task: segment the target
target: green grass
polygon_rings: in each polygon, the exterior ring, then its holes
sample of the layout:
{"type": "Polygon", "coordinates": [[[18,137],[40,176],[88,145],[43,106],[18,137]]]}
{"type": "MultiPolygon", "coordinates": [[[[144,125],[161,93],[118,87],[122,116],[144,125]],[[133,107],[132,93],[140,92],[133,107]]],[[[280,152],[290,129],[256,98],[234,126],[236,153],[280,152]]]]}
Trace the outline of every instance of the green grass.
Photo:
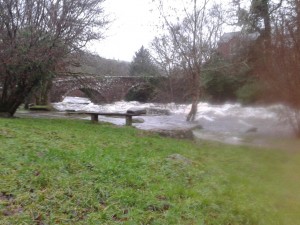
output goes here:
{"type": "Polygon", "coordinates": [[[300,224],[300,153],[296,151],[281,151],[224,145],[207,142],[194,142],[163,138],[149,133],[131,128],[113,126],[106,124],[92,124],[88,121],[33,119],[0,119],[0,224],[143,224],[166,224],[245,225],[275,224],[290,225],[300,224]],[[169,159],[172,154],[179,154],[187,159],[169,159]]]}

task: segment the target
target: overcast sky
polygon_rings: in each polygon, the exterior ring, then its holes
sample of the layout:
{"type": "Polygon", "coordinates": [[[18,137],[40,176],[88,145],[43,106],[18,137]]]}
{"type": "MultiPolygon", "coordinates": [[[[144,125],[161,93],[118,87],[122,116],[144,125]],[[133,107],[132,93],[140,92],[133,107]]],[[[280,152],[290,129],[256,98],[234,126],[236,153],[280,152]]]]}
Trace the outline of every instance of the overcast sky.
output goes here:
{"type": "MultiPolygon", "coordinates": [[[[105,32],[106,38],[98,42],[91,43],[88,47],[89,50],[105,58],[126,61],[132,61],[134,54],[139,50],[142,45],[148,49],[150,43],[156,35],[158,31],[159,19],[159,15],[153,4],[152,0],[105,0],[104,5],[105,13],[108,14],[113,21],[110,25],[109,30],[105,32]]],[[[164,0],[164,4],[170,4],[169,6],[182,8],[182,5],[185,0],[164,0]]],[[[216,3],[222,1],[223,8],[232,0],[215,0],[216,3]]],[[[214,3],[214,0],[209,1],[214,3]]],[[[227,32],[232,30],[230,28],[227,32]]],[[[202,4],[202,1],[198,2],[202,4]]]]}
{"type": "Polygon", "coordinates": [[[131,61],[136,51],[143,45],[147,47],[148,43],[155,37],[155,24],[157,24],[157,16],[151,10],[151,0],[106,0],[104,5],[106,14],[109,14],[114,21],[110,24],[109,30],[105,33],[107,38],[97,43],[93,43],[89,46],[89,50],[96,53],[105,58],[128,61],[131,61]]]}

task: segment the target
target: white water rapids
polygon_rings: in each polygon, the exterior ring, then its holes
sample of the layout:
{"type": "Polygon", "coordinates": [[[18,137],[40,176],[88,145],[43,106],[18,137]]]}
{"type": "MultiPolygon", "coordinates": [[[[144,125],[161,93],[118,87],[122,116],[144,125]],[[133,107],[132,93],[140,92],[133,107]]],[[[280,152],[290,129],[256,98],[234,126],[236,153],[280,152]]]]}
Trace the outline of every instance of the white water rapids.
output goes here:
{"type": "MultiPolygon", "coordinates": [[[[194,135],[198,138],[212,140],[234,144],[250,144],[263,145],[265,140],[271,138],[293,137],[292,129],[287,122],[281,118],[280,113],[284,105],[258,106],[245,107],[235,103],[230,103],[219,105],[215,105],[203,102],[198,104],[198,112],[194,122],[186,122],[186,116],[190,109],[191,105],[170,103],[168,104],[144,103],[119,101],[112,104],[97,105],[92,103],[89,99],[85,98],[71,97],[67,97],[61,102],[52,104],[57,110],[62,111],[68,110],[83,111],[116,112],[126,112],[129,108],[138,107],[149,109],[160,109],[167,110],[171,113],[168,115],[146,114],[148,115],[137,117],[143,119],[144,123],[134,123],[135,127],[146,130],[159,129],[177,129],[190,127],[198,124],[202,125],[203,129],[194,130],[194,135]]],[[[125,125],[125,118],[118,118],[99,116],[99,120],[108,122],[119,125],[125,125]]]]}

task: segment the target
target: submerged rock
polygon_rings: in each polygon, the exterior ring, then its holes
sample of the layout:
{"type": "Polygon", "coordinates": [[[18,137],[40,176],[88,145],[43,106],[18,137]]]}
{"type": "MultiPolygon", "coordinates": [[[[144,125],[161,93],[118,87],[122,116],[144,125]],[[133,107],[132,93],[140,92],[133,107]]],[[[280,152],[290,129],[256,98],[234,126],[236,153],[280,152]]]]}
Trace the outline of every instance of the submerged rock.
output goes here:
{"type": "Polygon", "coordinates": [[[147,114],[154,115],[169,115],[171,114],[170,110],[166,109],[156,108],[151,107],[146,109],[147,113],[147,114]]]}
{"type": "Polygon", "coordinates": [[[127,111],[127,113],[134,114],[146,114],[146,109],[141,107],[131,107],[133,108],[129,108],[127,111]]]}
{"type": "Polygon", "coordinates": [[[165,137],[169,137],[179,139],[186,139],[193,140],[194,138],[193,130],[198,129],[202,129],[202,126],[200,125],[196,125],[194,126],[189,128],[185,128],[169,130],[159,129],[153,131],[157,133],[161,136],[165,137]]]}
{"type": "Polygon", "coordinates": [[[143,123],[146,121],[144,119],[140,118],[133,118],[132,121],[132,123],[143,123]]]}
{"type": "Polygon", "coordinates": [[[198,124],[190,128],[191,130],[202,129],[203,129],[202,125],[198,124]]]}

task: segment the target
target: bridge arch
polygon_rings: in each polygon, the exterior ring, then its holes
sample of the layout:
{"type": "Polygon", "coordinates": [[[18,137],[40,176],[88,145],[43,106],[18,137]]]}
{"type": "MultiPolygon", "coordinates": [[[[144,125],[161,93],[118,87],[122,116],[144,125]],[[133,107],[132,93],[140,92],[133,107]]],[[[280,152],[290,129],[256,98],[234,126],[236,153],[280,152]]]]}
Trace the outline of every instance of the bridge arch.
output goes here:
{"type": "Polygon", "coordinates": [[[104,95],[98,89],[93,87],[79,86],[70,89],[65,92],[62,97],[63,98],[67,96],[73,96],[74,94],[74,97],[86,97],[90,99],[93,103],[108,103],[108,102],[104,95]],[[83,95],[84,96],[79,96],[81,95],[75,92],[78,91],[82,93],[83,95]]]}

